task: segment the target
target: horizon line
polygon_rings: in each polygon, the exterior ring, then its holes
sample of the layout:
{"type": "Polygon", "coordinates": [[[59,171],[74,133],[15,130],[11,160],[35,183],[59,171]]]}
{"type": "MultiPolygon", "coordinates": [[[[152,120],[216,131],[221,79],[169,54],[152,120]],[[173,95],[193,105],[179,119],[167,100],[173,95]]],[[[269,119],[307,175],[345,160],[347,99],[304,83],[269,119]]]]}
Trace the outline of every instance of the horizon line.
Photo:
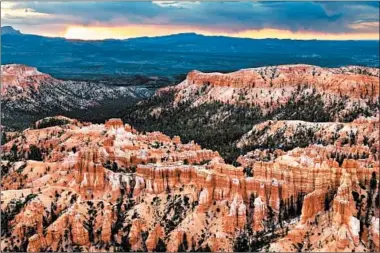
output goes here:
{"type": "Polygon", "coordinates": [[[23,33],[19,30],[14,29],[14,27],[10,25],[5,25],[0,28],[6,27],[10,27],[14,30],[20,32],[20,34],[1,34],[1,36],[6,35],[20,36],[25,35],[37,36],[42,37],[51,38],[64,39],[70,41],[78,41],[89,42],[104,41],[111,40],[124,41],[133,39],[148,38],[158,38],[171,36],[186,35],[186,34],[207,37],[220,37],[238,39],[261,40],[278,40],[301,41],[376,41],[380,41],[379,39],[316,39],[304,39],[300,38],[296,39],[292,38],[281,38],[271,37],[263,38],[241,37],[237,36],[219,35],[217,34],[213,35],[208,34],[204,34],[197,32],[193,32],[191,31],[187,32],[171,33],[163,35],[151,36],[147,35],[145,36],[141,36],[121,38],[115,38],[109,37],[111,38],[94,39],[72,38],[67,38],[63,36],[56,36],[44,35],[29,33],[23,33]]]}

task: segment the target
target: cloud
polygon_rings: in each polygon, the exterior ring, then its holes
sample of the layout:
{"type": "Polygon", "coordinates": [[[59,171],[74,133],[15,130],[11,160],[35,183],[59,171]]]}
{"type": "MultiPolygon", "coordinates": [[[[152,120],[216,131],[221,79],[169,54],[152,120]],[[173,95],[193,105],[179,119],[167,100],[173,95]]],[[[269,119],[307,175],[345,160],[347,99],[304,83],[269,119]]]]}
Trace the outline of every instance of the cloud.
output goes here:
{"type": "Polygon", "coordinates": [[[26,27],[30,25],[46,25],[47,16],[50,25],[70,26],[75,25],[79,26],[126,27],[130,25],[145,25],[191,27],[197,27],[214,33],[237,33],[252,30],[272,29],[285,30],[295,33],[302,31],[321,33],[378,33],[379,26],[373,25],[379,22],[379,2],[373,2],[239,2],[194,2],[172,1],[156,1],[152,2],[15,2],[8,6],[2,18],[3,24],[12,25],[18,24],[26,27]],[[16,15],[16,11],[26,10],[37,15],[16,15]]]}
{"type": "Polygon", "coordinates": [[[191,9],[192,6],[196,4],[200,4],[202,2],[196,1],[191,2],[175,1],[152,1],[152,3],[160,6],[161,7],[173,7],[182,8],[191,9]]]}

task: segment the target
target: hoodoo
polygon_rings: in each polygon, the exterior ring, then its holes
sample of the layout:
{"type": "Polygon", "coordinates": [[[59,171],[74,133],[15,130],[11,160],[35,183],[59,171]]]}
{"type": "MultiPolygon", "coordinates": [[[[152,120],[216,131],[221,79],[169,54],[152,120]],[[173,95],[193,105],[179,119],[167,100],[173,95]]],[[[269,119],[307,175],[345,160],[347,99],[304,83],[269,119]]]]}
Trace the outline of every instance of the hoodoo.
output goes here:
{"type": "MultiPolygon", "coordinates": [[[[24,131],[3,146],[4,156],[2,167],[7,172],[2,180],[2,211],[6,216],[5,223],[17,225],[6,231],[1,250],[26,247],[29,251],[61,250],[73,243],[84,249],[103,250],[115,240],[122,247],[130,247],[135,250],[146,250],[153,251],[158,247],[166,247],[170,251],[192,250],[205,247],[215,247],[219,250],[231,250],[238,236],[243,235],[248,227],[253,233],[273,233],[277,235],[288,231],[284,238],[270,245],[272,250],[287,250],[297,243],[310,239],[311,247],[318,247],[311,242],[310,231],[323,234],[326,241],[324,250],[344,250],[355,247],[363,248],[378,247],[372,238],[378,238],[378,227],[375,223],[379,209],[375,199],[379,195],[377,185],[379,178],[377,158],[367,148],[361,148],[360,144],[335,146],[312,145],[287,151],[277,151],[276,156],[265,162],[260,159],[264,154],[256,150],[238,158],[239,167],[226,164],[217,152],[205,149],[194,143],[182,144],[177,137],[171,138],[159,132],[142,134],[118,119],[112,119],[103,124],[84,123],[74,120],[67,120],[66,124],[24,131]],[[31,158],[31,146],[36,157],[40,157],[41,161],[27,160],[13,163],[14,156],[31,158]],[[370,214],[360,207],[359,200],[366,205],[373,201],[370,214]],[[15,205],[22,206],[14,217],[15,205]],[[360,229],[363,218],[369,224],[360,229]],[[227,239],[215,242],[215,235],[227,239]],[[170,241],[178,238],[177,243],[170,241]],[[353,159],[356,155],[362,159],[353,159]],[[343,157],[342,163],[337,157],[343,157]],[[363,241],[363,232],[367,239],[363,241]]],[[[372,121],[360,120],[361,124],[366,123],[370,125],[372,121]]],[[[358,132],[364,131],[368,127],[361,127],[358,132]]]]}

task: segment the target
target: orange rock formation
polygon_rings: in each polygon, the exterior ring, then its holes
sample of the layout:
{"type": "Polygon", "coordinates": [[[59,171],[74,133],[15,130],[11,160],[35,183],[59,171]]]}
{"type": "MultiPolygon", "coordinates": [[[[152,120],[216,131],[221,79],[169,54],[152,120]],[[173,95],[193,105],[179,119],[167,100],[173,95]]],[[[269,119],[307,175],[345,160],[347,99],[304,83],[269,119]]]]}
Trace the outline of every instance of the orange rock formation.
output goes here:
{"type": "MultiPolygon", "coordinates": [[[[2,179],[2,211],[11,214],[14,202],[17,198],[22,204],[21,210],[7,223],[13,227],[3,238],[2,250],[26,246],[25,251],[64,250],[75,245],[85,250],[109,250],[113,242],[112,250],[126,249],[125,239],[133,250],[143,250],[154,251],[160,239],[166,241],[167,251],[177,251],[180,246],[192,250],[207,246],[214,250],[231,250],[235,237],[249,226],[254,233],[268,233],[272,227],[267,224],[273,224],[276,233],[284,219],[290,231],[284,238],[270,246],[275,250],[289,250],[293,243],[302,243],[309,235],[307,231],[315,229],[317,220],[322,224],[331,224],[323,233],[334,241],[337,251],[355,247],[369,247],[369,243],[379,236],[377,223],[379,211],[376,206],[369,219],[371,223],[366,231],[368,245],[360,241],[358,212],[352,192],[367,196],[361,185],[368,188],[374,172],[378,182],[379,168],[377,158],[368,147],[361,145],[328,146],[312,145],[287,151],[275,151],[276,156],[265,162],[259,159],[266,152],[254,151],[238,158],[241,166],[237,167],[225,163],[218,153],[205,149],[194,143],[182,144],[178,137],[172,138],[158,132],[142,134],[117,119],[113,119],[103,124],[86,124],[78,122],[65,125],[24,131],[2,147],[9,154],[14,144],[21,156],[27,152],[32,144],[41,148],[43,161],[19,161],[15,163],[8,163],[9,171],[2,179]],[[299,208],[300,221],[285,220],[284,211],[299,208]],[[325,203],[327,195],[332,197],[331,205],[326,213],[325,203]],[[359,159],[349,159],[358,153],[365,154],[359,159]],[[253,176],[244,175],[245,169],[250,169],[253,176]],[[340,165],[336,157],[344,157],[340,165]],[[18,243],[11,238],[20,238],[18,243]]],[[[371,196],[376,196],[378,190],[373,191],[371,196]]],[[[327,249],[332,249],[331,244],[326,244],[327,249]]]]}

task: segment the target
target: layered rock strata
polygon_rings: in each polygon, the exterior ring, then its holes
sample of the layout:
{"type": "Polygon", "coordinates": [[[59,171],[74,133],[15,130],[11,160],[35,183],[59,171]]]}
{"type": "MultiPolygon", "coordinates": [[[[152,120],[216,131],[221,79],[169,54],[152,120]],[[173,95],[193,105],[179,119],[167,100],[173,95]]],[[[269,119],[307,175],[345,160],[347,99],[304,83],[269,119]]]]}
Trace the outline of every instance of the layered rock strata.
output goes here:
{"type": "Polygon", "coordinates": [[[289,247],[295,243],[301,243],[309,237],[308,231],[332,224],[323,233],[334,241],[337,250],[356,248],[379,247],[373,240],[379,237],[377,222],[379,211],[378,206],[372,205],[368,219],[370,223],[366,229],[367,243],[360,240],[362,232],[358,231],[363,214],[359,216],[353,192],[363,195],[366,201],[373,201],[379,192],[370,185],[379,181],[379,169],[377,157],[364,145],[311,145],[305,148],[297,148],[287,152],[281,151],[272,152],[269,161],[263,161],[269,154],[265,152],[253,151],[239,158],[240,166],[236,167],[225,163],[218,153],[203,148],[192,142],[183,145],[178,137],[171,138],[159,132],[142,134],[118,119],[112,119],[103,124],[94,124],[72,121],[68,124],[38,129],[27,129],[3,146],[5,160],[17,156],[19,161],[3,163],[3,168],[6,173],[2,180],[2,199],[1,208],[11,228],[2,234],[2,250],[54,251],[77,250],[93,250],[116,251],[143,250],[152,251],[166,247],[167,251],[210,249],[217,251],[232,251],[236,236],[249,228],[255,233],[277,233],[285,223],[289,231],[288,235],[270,246],[275,250],[297,250],[289,247]],[[39,157],[44,161],[27,160],[30,156],[39,157]],[[369,199],[369,190],[373,197],[369,199]]]}
{"type": "Polygon", "coordinates": [[[289,103],[301,100],[308,96],[320,98],[326,108],[336,110],[332,116],[338,120],[357,110],[368,111],[368,115],[375,115],[379,110],[372,106],[379,103],[379,69],[353,66],[338,68],[324,68],[316,66],[298,64],[300,65],[284,65],[244,69],[230,73],[204,73],[197,71],[193,71],[188,74],[186,80],[176,86],[161,89],[156,93],[157,97],[170,91],[174,92],[174,107],[183,102],[189,102],[191,106],[198,106],[205,103],[212,103],[216,101],[227,104],[261,108],[265,114],[289,103]]]}

